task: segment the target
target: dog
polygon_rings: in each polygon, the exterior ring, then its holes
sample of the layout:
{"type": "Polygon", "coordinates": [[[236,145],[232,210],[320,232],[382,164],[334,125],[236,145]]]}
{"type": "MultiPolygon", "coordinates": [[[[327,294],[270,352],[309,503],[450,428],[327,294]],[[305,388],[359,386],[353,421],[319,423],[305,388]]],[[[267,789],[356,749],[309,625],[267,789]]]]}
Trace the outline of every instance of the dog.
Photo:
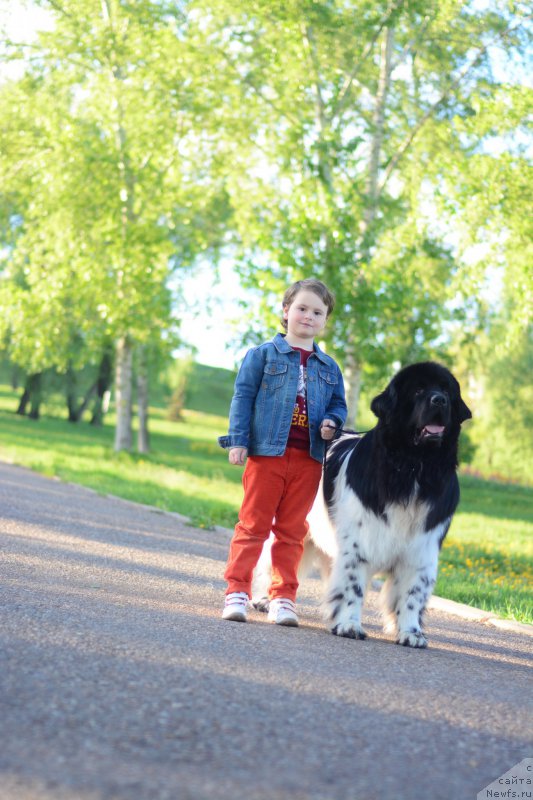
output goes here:
{"type": "MultiPolygon", "coordinates": [[[[308,520],[310,528],[305,547],[301,573],[317,553],[330,578],[324,604],[326,620],[333,634],[354,639],[365,639],[367,635],[361,623],[362,606],[366,587],[375,572],[388,575],[381,594],[386,630],[395,632],[397,644],[417,648],[427,648],[427,640],[422,630],[423,615],[436,582],[440,549],[459,501],[457,450],[461,424],[473,416],[461,396],[459,383],[448,369],[430,361],[408,365],[396,374],[383,392],[372,399],[371,408],[378,420],[377,425],[364,435],[341,433],[327,449],[321,486],[308,520]]],[[[254,605],[263,610],[267,605],[264,591],[267,579],[269,554],[267,546],[257,567],[253,596],[254,605]]]]}

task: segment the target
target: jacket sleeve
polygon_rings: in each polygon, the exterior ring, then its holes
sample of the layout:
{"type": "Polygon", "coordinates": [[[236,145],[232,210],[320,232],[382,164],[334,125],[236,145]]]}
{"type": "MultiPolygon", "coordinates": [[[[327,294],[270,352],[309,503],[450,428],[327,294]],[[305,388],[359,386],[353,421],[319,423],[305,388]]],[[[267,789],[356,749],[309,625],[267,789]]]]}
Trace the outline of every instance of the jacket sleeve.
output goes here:
{"type": "Polygon", "coordinates": [[[335,365],[337,371],[338,381],[327,408],[324,417],[333,419],[334,421],[338,423],[338,427],[343,427],[345,423],[347,415],[347,408],[343,378],[338,365],[335,365]]]}
{"type": "Polygon", "coordinates": [[[229,418],[229,430],[228,435],[218,437],[218,443],[222,448],[227,449],[234,447],[249,448],[251,421],[256,398],[263,378],[264,368],[264,357],[261,348],[252,348],[245,356],[237,375],[234,388],[234,392],[230,407],[229,418]]]}

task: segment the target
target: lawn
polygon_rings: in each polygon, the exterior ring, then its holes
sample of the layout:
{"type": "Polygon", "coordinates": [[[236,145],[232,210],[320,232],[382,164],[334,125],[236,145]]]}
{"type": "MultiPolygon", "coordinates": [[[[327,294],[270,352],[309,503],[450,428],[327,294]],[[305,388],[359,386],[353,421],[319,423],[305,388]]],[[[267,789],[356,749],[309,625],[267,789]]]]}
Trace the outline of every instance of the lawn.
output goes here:
{"type": "MultiPolygon", "coordinates": [[[[217,445],[217,436],[227,431],[227,417],[186,409],[180,422],[168,421],[162,408],[153,409],[151,420],[151,453],[144,456],[113,452],[114,417],[110,413],[103,428],[93,428],[85,422],[73,424],[66,421],[62,405],[48,404],[38,422],[15,415],[16,396],[8,386],[0,386],[0,459],[23,465],[45,474],[87,486],[93,489],[184,514],[196,525],[207,528],[217,525],[233,528],[241,499],[241,469],[228,465],[226,454],[217,445]]],[[[533,489],[486,481],[469,476],[461,476],[462,500],[442,550],[440,573],[436,589],[438,595],[482,608],[508,618],[533,624],[533,489]]]]}

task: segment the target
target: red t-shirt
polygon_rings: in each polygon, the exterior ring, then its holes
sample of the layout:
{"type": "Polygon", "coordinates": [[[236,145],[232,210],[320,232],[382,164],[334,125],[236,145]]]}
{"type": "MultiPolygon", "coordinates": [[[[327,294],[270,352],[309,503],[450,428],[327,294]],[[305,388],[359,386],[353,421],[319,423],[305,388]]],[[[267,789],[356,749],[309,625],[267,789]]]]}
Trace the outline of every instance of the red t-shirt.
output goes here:
{"type": "Polygon", "coordinates": [[[297,393],[287,445],[291,447],[308,451],[310,446],[309,427],[307,408],[307,360],[313,351],[308,351],[297,347],[293,347],[294,350],[300,353],[300,369],[297,393]]]}

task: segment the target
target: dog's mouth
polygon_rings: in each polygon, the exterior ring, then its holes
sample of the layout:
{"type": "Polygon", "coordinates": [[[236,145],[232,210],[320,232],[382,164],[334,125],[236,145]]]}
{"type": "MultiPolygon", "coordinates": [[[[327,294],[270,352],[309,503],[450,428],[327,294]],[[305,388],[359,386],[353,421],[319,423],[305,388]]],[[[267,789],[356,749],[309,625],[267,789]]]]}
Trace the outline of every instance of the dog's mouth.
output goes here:
{"type": "Polygon", "coordinates": [[[427,424],[422,429],[418,430],[415,436],[415,444],[418,444],[423,441],[427,441],[440,442],[444,435],[446,429],[444,425],[427,424]]]}

